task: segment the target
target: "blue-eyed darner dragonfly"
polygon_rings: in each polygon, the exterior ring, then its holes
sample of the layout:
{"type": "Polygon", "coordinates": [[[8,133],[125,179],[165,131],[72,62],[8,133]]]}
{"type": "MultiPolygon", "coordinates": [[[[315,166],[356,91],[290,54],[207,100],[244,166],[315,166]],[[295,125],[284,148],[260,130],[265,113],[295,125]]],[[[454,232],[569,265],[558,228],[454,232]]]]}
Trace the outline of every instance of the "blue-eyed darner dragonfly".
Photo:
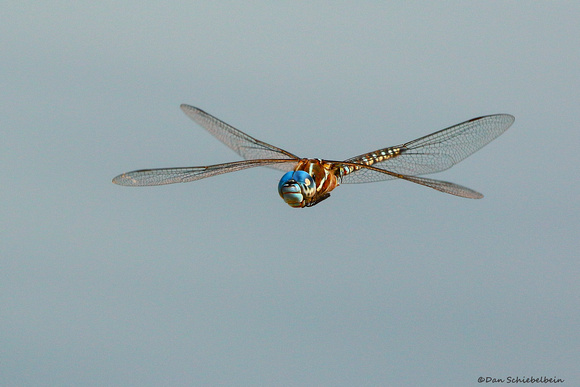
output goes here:
{"type": "Polygon", "coordinates": [[[506,114],[501,114],[478,117],[397,146],[384,148],[341,161],[301,158],[284,150],[256,139],[246,134],[198,108],[184,104],[180,107],[191,119],[207,130],[219,140],[239,154],[245,160],[207,166],[151,169],[138,170],[121,174],[113,179],[113,183],[125,186],[151,186],[194,181],[199,179],[259,166],[271,167],[285,172],[278,185],[278,192],[287,204],[296,208],[311,207],[328,198],[332,190],[341,184],[374,182],[392,179],[402,179],[454,195],[467,198],[478,199],[484,196],[472,189],[449,182],[431,179],[418,176],[438,172],[448,169],[480,149],[507,130],[515,120],[513,116],[506,114]]]}

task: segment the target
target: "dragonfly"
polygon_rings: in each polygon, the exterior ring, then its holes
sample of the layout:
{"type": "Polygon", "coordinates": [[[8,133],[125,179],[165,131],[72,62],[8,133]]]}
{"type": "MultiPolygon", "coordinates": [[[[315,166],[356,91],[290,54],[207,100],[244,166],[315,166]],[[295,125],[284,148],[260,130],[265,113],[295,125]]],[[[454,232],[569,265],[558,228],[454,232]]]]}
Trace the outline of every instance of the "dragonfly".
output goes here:
{"type": "Polygon", "coordinates": [[[432,188],[445,193],[471,199],[479,199],[483,197],[481,193],[455,183],[427,178],[422,176],[446,170],[474,153],[503,133],[513,124],[515,118],[508,114],[500,114],[481,116],[399,145],[383,148],[341,161],[299,157],[287,151],[254,138],[198,108],[182,103],[181,108],[187,116],[241,156],[244,160],[206,166],[148,169],[137,170],[120,174],[113,179],[113,183],[124,186],[153,186],[194,181],[209,177],[260,166],[273,168],[285,172],[278,184],[278,193],[287,204],[295,208],[311,207],[330,197],[330,192],[341,184],[364,183],[400,179],[432,188]]]}

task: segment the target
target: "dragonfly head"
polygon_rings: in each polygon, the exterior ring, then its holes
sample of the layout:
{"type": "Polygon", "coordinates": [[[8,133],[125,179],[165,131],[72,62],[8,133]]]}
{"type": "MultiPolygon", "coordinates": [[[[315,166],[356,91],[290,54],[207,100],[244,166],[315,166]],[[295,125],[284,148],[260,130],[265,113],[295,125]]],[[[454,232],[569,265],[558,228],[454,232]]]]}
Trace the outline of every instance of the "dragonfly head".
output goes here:
{"type": "Polygon", "coordinates": [[[296,171],[291,171],[284,174],[279,183],[278,187],[278,191],[280,195],[289,206],[296,208],[300,208],[306,206],[309,201],[316,193],[316,185],[313,178],[306,172],[301,170],[296,171]]]}

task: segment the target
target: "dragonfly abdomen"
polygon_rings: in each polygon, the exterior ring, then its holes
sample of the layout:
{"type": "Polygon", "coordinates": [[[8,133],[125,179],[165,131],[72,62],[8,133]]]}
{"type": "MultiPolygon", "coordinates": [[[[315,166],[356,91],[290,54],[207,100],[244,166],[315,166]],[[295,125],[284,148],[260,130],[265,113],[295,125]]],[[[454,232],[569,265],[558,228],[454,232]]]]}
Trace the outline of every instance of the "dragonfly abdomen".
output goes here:
{"type": "Polygon", "coordinates": [[[363,155],[360,160],[360,163],[369,166],[375,163],[381,162],[394,157],[399,156],[404,149],[397,147],[389,147],[373,152],[363,155]]]}
{"type": "MultiPolygon", "coordinates": [[[[392,158],[399,156],[406,148],[402,147],[388,147],[364,154],[347,160],[349,163],[365,165],[366,166],[371,166],[376,163],[379,163],[392,158]]],[[[363,166],[357,166],[350,164],[352,165],[342,165],[342,175],[346,175],[355,171],[360,170],[363,166]]]]}

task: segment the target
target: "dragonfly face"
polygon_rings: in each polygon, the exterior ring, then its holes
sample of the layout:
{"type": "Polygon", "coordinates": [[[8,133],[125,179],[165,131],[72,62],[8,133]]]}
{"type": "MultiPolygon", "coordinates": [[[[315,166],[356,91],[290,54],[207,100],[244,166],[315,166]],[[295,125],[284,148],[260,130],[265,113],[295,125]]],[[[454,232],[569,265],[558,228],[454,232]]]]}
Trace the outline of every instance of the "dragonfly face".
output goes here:
{"type": "Polygon", "coordinates": [[[279,183],[278,188],[279,194],[288,205],[295,208],[300,208],[305,206],[316,193],[316,185],[313,178],[306,172],[301,170],[296,171],[291,171],[284,174],[279,183]]]}

